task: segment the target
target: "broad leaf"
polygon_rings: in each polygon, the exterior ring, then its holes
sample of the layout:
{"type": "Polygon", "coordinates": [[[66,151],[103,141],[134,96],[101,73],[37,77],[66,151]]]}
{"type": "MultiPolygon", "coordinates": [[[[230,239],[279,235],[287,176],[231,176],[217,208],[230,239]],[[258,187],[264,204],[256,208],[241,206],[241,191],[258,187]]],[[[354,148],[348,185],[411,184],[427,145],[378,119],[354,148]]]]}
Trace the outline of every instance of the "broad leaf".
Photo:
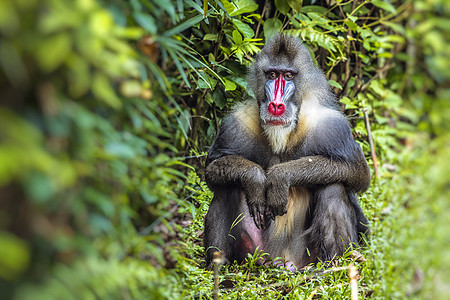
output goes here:
{"type": "Polygon", "coordinates": [[[282,21],[276,18],[272,18],[266,20],[263,27],[264,29],[265,40],[267,41],[268,40],[281,30],[282,26],[282,21]]]}

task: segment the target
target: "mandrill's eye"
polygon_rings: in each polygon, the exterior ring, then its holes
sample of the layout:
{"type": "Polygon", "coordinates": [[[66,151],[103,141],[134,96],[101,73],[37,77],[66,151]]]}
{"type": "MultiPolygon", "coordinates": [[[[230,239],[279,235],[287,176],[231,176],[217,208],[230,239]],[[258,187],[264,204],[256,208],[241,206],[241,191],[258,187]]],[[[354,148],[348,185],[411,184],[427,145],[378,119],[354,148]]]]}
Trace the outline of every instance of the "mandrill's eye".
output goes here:
{"type": "Polygon", "coordinates": [[[294,75],[290,72],[286,72],[284,75],[284,77],[286,80],[290,80],[293,79],[294,75]]]}
{"type": "Polygon", "coordinates": [[[273,71],[269,73],[270,80],[271,79],[276,79],[278,77],[276,72],[273,71]]]}

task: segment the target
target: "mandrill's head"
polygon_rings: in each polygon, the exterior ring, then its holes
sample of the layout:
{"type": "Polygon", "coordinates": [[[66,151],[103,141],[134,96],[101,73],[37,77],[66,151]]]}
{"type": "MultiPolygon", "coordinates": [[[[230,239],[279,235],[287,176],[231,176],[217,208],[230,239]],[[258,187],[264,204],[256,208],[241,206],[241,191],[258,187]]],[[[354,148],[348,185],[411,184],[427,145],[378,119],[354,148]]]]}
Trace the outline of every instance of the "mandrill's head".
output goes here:
{"type": "Polygon", "coordinates": [[[279,34],[266,43],[263,49],[256,57],[254,63],[250,68],[248,80],[248,85],[254,94],[259,105],[261,124],[273,147],[275,152],[281,152],[284,147],[275,145],[280,143],[285,144],[288,135],[297,125],[299,112],[304,98],[310,94],[318,97],[322,94],[329,94],[329,85],[322,72],[315,67],[308,51],[299,38],[287,35],[279,34]],[[284,141],[278,141],[281,137],[284,141]]]}

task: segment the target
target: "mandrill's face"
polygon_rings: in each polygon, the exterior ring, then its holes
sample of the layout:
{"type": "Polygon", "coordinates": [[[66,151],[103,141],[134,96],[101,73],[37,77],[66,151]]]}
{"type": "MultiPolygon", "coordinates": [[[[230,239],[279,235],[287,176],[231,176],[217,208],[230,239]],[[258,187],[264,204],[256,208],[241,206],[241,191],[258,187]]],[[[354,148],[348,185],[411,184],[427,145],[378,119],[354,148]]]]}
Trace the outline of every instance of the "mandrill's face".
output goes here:
{"type": "Polygon", "coordinates": [[[294,79],[298,72],[292,69],[276,68],[271,68],[265,72],[266,81],[265,88],[265,100],[261,105],[261,119],[265,125],[274,126],[281,126],[286,127],[290,126],[297,112],[295,103],[293,103],[293,97],[295,88],[294,79]]]}

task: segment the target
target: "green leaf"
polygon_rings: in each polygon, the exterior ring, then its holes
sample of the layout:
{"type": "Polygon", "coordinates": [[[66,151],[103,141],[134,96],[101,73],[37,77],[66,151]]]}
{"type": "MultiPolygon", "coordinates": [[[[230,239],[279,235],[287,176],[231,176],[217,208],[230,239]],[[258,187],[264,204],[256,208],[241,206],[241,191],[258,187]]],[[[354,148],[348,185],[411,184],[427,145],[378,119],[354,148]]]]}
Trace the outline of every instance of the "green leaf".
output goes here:
{"type": "Polygon", "coordinates": [[[55,194],[56,190],[54,184],[52,184],[50,177],[46,176],[40,172],[29,172],[23,179],[23,184],[25,188],[26,192],[33,201],[40,204],[43,204],[51,200],[55,194]]]}
{"type": "Polygon", "coordinates": [[[199,14],[199,15],[193,17],[183,22],[164,32],[163,35],[167,37],[170,36],[172,36],[178,34],[187,29],[194,26],[195,25],[200,22],[204,19],[203,14],[199,14]]]}
{"type": "Polygon", "coordinates": [[[392,13],[394,14],[398,13],[397,12],[395,8],[391,3],[380,0],[372,0],[370,3],[382,9],[392,13]]]}
{"type": "Polygon", "coordinates": [[[275,5],[278,10],[284,15],[287,15],[290,9],[290,7],[288,1],[289,0],[275,0],[275,5]]]}
{"type": "Polygon", "coordinates": [[[226,0],[221,0],[222,3],[227,12],[230,16],[237,16],[242,14],[251,12],[255,11],[258,7],[258,5],[252,0],[240,0],[232,1],[232,3],[226,0]]]}
{"type": "Polygon", "coordinates": [[[357,55],[363,60],[361,61],[365,64],[367,64],[369,62],[370,58],[370,57],[361,53],[357,55]]]}
{"type": "Polygon", "coordinates": [[[311,20],[311,21],[320,22],[326,22],[327,20],[323,18],[322,17],[321,15],[314,12],[308,12],[307,15],[311,20]]]}
{"type": "Polygon", "coordinates": [[[229,15],[235,11],[237,9],[235,5],[226,0],[221,0],[221,2],[223,5],[225,9],[228,14],[229,15]]]}
{"type": "Polygon", "coordinates": [[[345,104],[345,108],[347,109],[351,109],[358,108],[351,100],[351,99],[345,96],[340,99],[341,104],[342,103],[345,104]]]}
{"type": "Polygon", "coordinates": [[[3,247],[0,247],[0,278],[13,281],[17,279],[23,272],[28,267],[30,259],[30,250],[26,242],[9,233],[1,231],[0,234],[0,243],[3,247]]]}
{"type": "Polygon", "coordinates": [[[96,97],[112,107],[117,109],[121,107],[122,104],[120,99],[117,96],[114,90],[111,85],[108,77],[101,73],[97,73],[93,78],[92,87],[93,92],[96,97]]]}
{"type": "Polygon", "coordinates": [[[314,5],[309,5],[311,6],[303,6],[301,9],[301,13],[304,13],[313,12],[317,13],[321,15],[325,15],[328,11],[328,10],[326,7],[314,5]]]}
{"type": "Polygon", "coordinates": [[[217,80],[214,79],[209,76],[207,75],[209,74],[202,74],[200,78],[198,79],[197,84],[199,89],[214,89],[215,85],[217,84],[217,80]]]}
{"type": "Polygon", "coordinates": [[[110,143],[105,146],[105,150],[108,154],[126,159],[133,158],[136,154],[136,153],[133,148],[129,145],[123,142],[114,142],[110,143]]]}
{"type": "Polygon", "coordinates": [[[405,27],[400,24],[395,23],[387,21],[385,21],[381,23],[393,29],[394,31],[403,35],[405,35],[405,27]]]}
{"type": "Polygon", "coordinates": [[[302,6],[303,0],[288,0],[288,4],[294,11],[298,13],[301,10],[302,6]]]}
{"type": "Polygon", "coordinates": [[[254,32],[251,27],[247,24],[237,19],[231,19],[232,23],[236,26],[239,31],[244,35],[244,39],[249,39],[253,38],[254,34],[254,32]]]}
{"type": "Polygon", "coordinates": [[[277,33],[281,31],[282,25],[282,21],[276,18],[272,18],[266,20],[263,27],[264,31],[265,39],[267,41],[277,33]]]}
{"type": "Polygon", "coordinates": [[[124,80],[120,85],[120,93],[126,97],[138,97],[141,95],[142,91],[142,86],[140,82],[136,80],[124,80]]]}
{"type": "Polygon", "coordinates": [[[380,82],[381,81],[375,80],[371,82],[370,87],[375,93],[381,96],[384,96],[386,92],[385,92],[384,88],[380,82]]]}
{"type": "Polygon", "coordinates": [[[225,54],[230,55],[231,54],[231,50],[228,48],[221,46],[220,47],[220,48],[225,54]]]}
{"type": "Polygon", "coordinates": [[[219,34],[213,34],[209,33],[204,36],[203,40],[212,41],[217,41],[218,35],[219,34]]]}
{"type": "Polygon", "coordinates": [[[238,45],[242,44],[242,37],[238,30],[234,30],[232,34],[234,42],[238,45]]]}
{"type": "Polygon", "coordinates": [[[69,69],[68,73],[71,79],[71,83],[69,86],[69,91],[71,96],[75,98],[79,97],[85,94],[89,90],[91,83],[91,77],[90,66],[88,62],[84,59],[76,54],[72,54],[69,59],[68,62],[69,69]]]}
{"type": "Polygon", "coordinates": [[[208,9],[208,0],[203,0],[203,8],[204,12],[203,13],[203,17],[206,18],[208,9]]]}
{"type": "Polygon", "coordinates": [[[212,97],[216,106],[222,109],[226,106],[226,100],[225,93],[220,89],[216,89],[213,94],[212,97]]]}
{"type": "Polygon", "coordinates": [[[53,71],[61,65],[68,57],[72,50],[72,41],[70,36],[66,33],[62,33],[53,36],[41,41],[37,47],[35,53],[37,59],[39,64],[44,71],[45,72],[49,72],[53,71]]]}
{"type": "Polygon", "coordinates": [[[175,22],[176,10],[176,9],[173,4],[169,1],[165,0],[154,0],[154,1],[160,8],[165,10],[168,14],[173,22],[175,22]]]}
{"type": "Polygon", "coordinates": [[[212,63],[215,62],[215,58],[213,53],[209,53],[208,56],[209,63],[210,62],[212,63]]]}
{"type": "Polygon", "coordinates": [[[342,86],[337,82],[333,80],[328,80],[329,84],[332,86],[342,90],[342,86]]]}
{"type": "Polygon", "coordinates": [[[225,91],[232,91],[236,89],[236,84],[234,82],[227,80],[229,79],[223,78],[224,81],[225,91]]]}
{"type": "Polygon", "coordinates": [[[354,22],[350,20],[346,20],[345,23],[351,30],[356,30],[358,27],[358,25],[354,22]]]}
{"type": "Polygon", "coordinates": [[[167,51],[172,59],[178,70],[184,81],[189,88],[191,87],[189,82],[186,76],[184,69],[181,64],[180,60],[179,60],[175,51],[172,50],[174,49],[167,49],[167,51]]]}
{"type": "Polygon", "coordinates": [[[353,16],[349,14],[347,14],[348,19],[349,19],[354,22],[355,22],[359,19],[358,18],[357,16],[353,16]]]}
{"type": "Polygon", "coordinates": [[[137,23],[152,34],[156,34],[157,32],[157,27],[155,21],[151,15],[145,13],[139,12],[134,12],[133,15],[137,23]]]}

